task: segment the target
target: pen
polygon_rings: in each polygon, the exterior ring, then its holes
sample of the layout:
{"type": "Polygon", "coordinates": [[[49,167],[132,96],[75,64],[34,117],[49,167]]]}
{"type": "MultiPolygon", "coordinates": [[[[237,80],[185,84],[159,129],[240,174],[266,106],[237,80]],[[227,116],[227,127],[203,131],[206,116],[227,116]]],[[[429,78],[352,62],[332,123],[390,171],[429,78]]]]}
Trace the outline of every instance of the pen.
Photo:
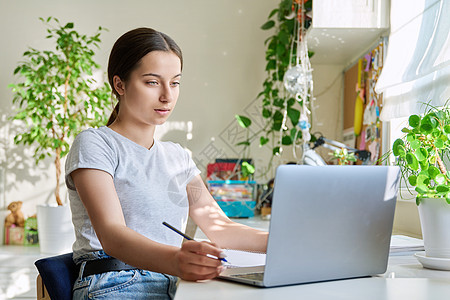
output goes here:
{"type": "MultiPolygon", "coordinates": [[[[182,236],[186,239],[188,240],[192,240],[194,239],[190,237],[177,229],[166,222],[162,222],[162,224],[175,232],[182,236]]],[[[225,258],[219,258],[221,261],[229,263],[228,262],[225,258]]],[[[212,257],[215,258],[217,257],[212,257]]],[[[208,254],[207,256],[209,256],[208,254]]]]}

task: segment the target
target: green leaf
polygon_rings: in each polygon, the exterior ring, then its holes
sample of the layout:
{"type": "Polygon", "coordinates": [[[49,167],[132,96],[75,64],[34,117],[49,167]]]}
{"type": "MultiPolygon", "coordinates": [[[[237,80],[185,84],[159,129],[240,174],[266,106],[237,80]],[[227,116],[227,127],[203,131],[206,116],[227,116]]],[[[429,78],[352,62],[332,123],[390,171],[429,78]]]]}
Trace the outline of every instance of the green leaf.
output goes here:
{"type": "Polygon", "coordinates": [[[266,71],[275,70],[276,68],[276,60],[269,60],[266,66],[266,70],[265,68],[266,71]]]}
{"type": "Polygon", "coordinates": [[[280,108],[284,108],[284,100],[279,98],[277,98],[273,100],[273,105],[280,108]]]}
{"type": "Polygon", "coordinates": [[[289,44],[289,34],[285,31],[280,31],[278,35],[279,41],[284,44],[289,44]]]}
{"type": "Polygon", "coordinates": [[[440,175],[440,170],[438,168],[434,166],[430,166],[428,169],[428,173],[431,179],[432,178],[434,181],[436,177],[439,173],[440,175]]]}
{"type": "Polygon", "coordinates": [[[436,184],[441,185],[445,183],[446,181],[446,177],[442,174],[438,174],[434,179],[434,182],[435,180],[436,184]]]}
{"type": "Polygon", "coordinates": [[[422,199],[420,196],[416,196],[416,204],[417,206],[421,203],[422,199]]]}
{"type": "Polygon", "coordinates": [[[300,111],[296,109],[292,108],[287,108],[287,114],[291,121],[294,127],[295,126],[298,124],[300,116],[300,111]]]}
{"type": "Polygon", "coordinates": [[[426,115],[425,115],[423,119],[422,120],[423,123],[427,123],[431,125],[434,128],[436,128],[439,124],[434,113],[430,113],[426,115]]]}
{"type": "Polygon", "coordinates": [[[446,197],[446,201],[449,205],[450,203],[450,193],[447,193],[446,197]]]}
{"type": "Polygon", "coordinates": [[[445,125],[444,128],[444,132],[448,134],[450,134],[450,125],[445,125]]]}
{"type": "Polygon", "coordinates": [[[283,136],[282,139],[282,144],[285,145],[290,145],[292,144],[292,140],[291,137],[286,135],[287,136],[283,136]]]}
{"type": "Polygon", "coordinates": [[[430,123],[420,124],[420,129],[421,133],[426,134],[431,133],[431,132],[433,128],[430,123]]]}
{"type": "Polygon", "coordinates": [[[273,28],[275,26],[275,22],[272,20],[270,20],[268,21],[261,26],[262,31],[263,30],[267,30],[273,28]]]}
{"type": "MultiPolygon", "coordinates": [[[[298,128],[299,127],[296,127],[292,128],[290,132],[290,136],[293,142],[294,143],[296,139],[298,139],[302,137],[302,134],[300,130],[296,128],[298,128]]],[[[311,142],[313,142],[312,139],[311,142]]]]}
{"type": "Polygon", "coordinates": [[[416,157],[416,156],[411,153],[406,153],[406,160],[408,164],[409,167],[413,170],[418,170],[418,165],[419,167],[418,161],[416,157]]]}
{"type": "Polygon", "coordinates": [[[424,148],[420,148],[416,150],[415,153],[416,156],[419,161],[420,162],[425,161],[428,157],[428,151],[424,148]]]}
{"type": "Polygon", "coordinates": [[[400,147],[404,148],[404,144],[403,140],[399,139],[398,139],[396,140],[395,140],[392,147],[394,156],[399,156],[400,154],[400,147]]]}
{"type": "Polygon", "coordinates": [[[269,15],[268,18],[269,19],[276,13],[280,10],[278,9],[273,9],[269,15]]]}
{"type": "Polygon", "coordinates": [[[428,173],[420,173],[417,177],[417,181],[416,185],[419,186],[427,186],[430,181],[428,173]]]}
{"type": "Polygon", "coordinates": [[[445,193],[449,192],[450,188],[448,186],[444,185],[440,185],[436,187],[436,191],[439,193],[445,193]]]}
{"type": "Polygon", "coordinates": [[[406,140],[411,143],[412,142],[416,140],[416,135],[413,133],[408,133],[406,136],[406,140]]]}
{"type": "Polygon", "coordinates": [[[246,128],[250,126],[252,122],[251,121],[250,119],[244,116],[239,115],[235,115],[235,117],[241,127],[246,128]]]}
{"type": "Polygon", "coordinates": [[[410,144],[411,148],[415,150],[415,149],[419,149],[421,145],[420,141],[416,140],[412,140],[410,144]]]}
{"type": "Polygon", "coordinates": [[[269,139],[265,137],[261,136],[260,139],[260,146],[262,146],[268,143],[269,139]]]}
{"type": "Polygon", "coordinates": [[[273,150],[273,155],[279,155],[280,153],[280,149],[281,151],[280,147],[274,147],[273,150]]]}
{"type": "Polygon", "coordinates": [[[410,133],[411,131],[411,130],[405,127],[406,128],[402,128],[401,131],[401,132],[406,133],[410,133]]]}
{"type": "Polygon", "coordinates": [[[420,194],[424,194],[428,193],[428,188],[426,186],[422,185],[421,186],[417,186],[415,189],[417,193],[418,192],[420,194]]]}
{"type": "Polygon", "coordinates": [[[271,111],[269,109],[265,108],[264,108],[262,112],[263,117],[265,118],[269,118],[271,115],[271,111]]]}
{"type": "Polygon", "coordinates": [[[435,146],[440,149],[444,148],[444,141],[441,139],[437,139],[434,143],[435,146]]]}
{"type": "Polygon", "coordinates": [[[243,176],[246,177],[250,174],[254,174],[255,170],[255,167],[249,163],[245,161],[243,163],[242,161],[241,167],[243,172],[243,176]]]}
{"type": "Polygon", "coordinates": [[[412,126],[410,127],[415,128],[419,126],[420,124],[420,117],[417,115],[411,115],[409,118],[409,126],[412,126]]]}
{"type": "MultiPolygon", "coordinates": [[[[286,46],[280,43],[278,45],[277,43],[276,52],[279,57],[280,57],[284,55],[286,51],[286,46]]],[[[281,70],[279,70],[280,74],[279,73],[279,78],[283,78],[284,73],[282,74],[283,71],[281,70]]]]}
{"type": "Polygon", "coordinates": [[[417,185],[417,176],[413,175],[410,175],[408,178],[408,183],[409,181],[410,185],[415,186],[417,185]]]}
{"type": "Polygon", "coordinates": [[[236,146],[245,145],[246,146],[250,146],[250,142],[248,141],[242,141],[244,142],[240,142],[236,144],[236,146]]]}
{"type": "Polygon", "coordinates": [[[276,121],[282,122],[283,118],[283,114],[278,110],[276,111],[275,112],[273,116],[273,120],[276,121]]]}
{"type": "Polygon", "coordinates": [[[426,170],[424,171],[428,170],[429,166],[429,164],[427,160],[423,160],[425,161],[419,161],[419,163],[421,170],[426,170]]]}

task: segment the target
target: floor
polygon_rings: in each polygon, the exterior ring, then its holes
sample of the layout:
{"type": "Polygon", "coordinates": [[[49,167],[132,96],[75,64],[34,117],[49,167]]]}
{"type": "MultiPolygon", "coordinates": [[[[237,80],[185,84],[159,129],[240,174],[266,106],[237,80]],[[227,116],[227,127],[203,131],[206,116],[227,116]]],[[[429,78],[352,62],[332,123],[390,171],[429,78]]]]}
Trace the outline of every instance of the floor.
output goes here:
{"type": "MultiPolygon", "coordinates": [[[[0,245],[0,300],[13,299],[19,300],[32,299],[36,299],[36,278],[38,274],[37,270],[34,265],[34,262],[39,259],[50,255],[41,254],[38,246],[22,246],[0,245]]],[[[267,231],[268,227],[269,221],[257,222],[251,219],[235,219],[235,221],[241,223],[267,231]]],[[[199,229],[196,233],[196,225],[189,221],[187,232],[198,239],[207,238],[199,229]]]]}
{"type": "Polygon", "coordinates": [[[40,254],[39,247],[33,246],[12,246],[0,245],[0,300],[9,299],[36,299],[36,278],[38,274],[33,262],[48,255],[40,254]]]}

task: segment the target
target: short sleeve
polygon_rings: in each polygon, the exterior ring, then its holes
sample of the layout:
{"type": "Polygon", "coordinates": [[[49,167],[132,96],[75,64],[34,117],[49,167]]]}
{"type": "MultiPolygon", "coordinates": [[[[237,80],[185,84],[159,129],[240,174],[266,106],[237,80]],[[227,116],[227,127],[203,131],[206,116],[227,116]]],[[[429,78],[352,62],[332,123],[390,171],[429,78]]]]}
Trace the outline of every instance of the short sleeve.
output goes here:
{"type": "Polygon", "coordinates": [[[96,169],[104,171],[110,174],[114,177],[114,173],[117,163],[117,156],[115,153],[113,146],[106,136],[99,131],[94,129],[89,129],[82,132],[75,138],[66,160],[65,169],[65,179],[67,188],[75,191],[75,186],[72,179],[71,174],[74,171],[78,169],[85,168],[96,169]]]}
{"type": "Polygon", "coordinates": [[[193,178],[201,173],[201,172],[198,168],[188,152],[184,149],[182,149],[186,157],[187,164],[186,173],[186,178],[187,178],[186,182],[189,183],[193,178]]]}

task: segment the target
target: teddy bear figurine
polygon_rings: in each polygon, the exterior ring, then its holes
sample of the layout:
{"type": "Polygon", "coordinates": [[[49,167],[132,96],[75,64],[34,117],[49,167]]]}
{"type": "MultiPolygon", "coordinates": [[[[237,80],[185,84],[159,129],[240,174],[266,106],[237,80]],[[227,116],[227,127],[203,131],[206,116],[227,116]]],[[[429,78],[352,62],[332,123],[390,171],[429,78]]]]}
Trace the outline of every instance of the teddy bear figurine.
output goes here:
{"type": "Polygon", "coordinates": [[[5,227],[8,228],[12,226],[13,224],[19,227],[24,227],[25,223],[25,220],[24,215],[21,210],[22,205],[22,201],[14,201],[9,204],[7,208],[12,212],[10,214],[6,216],[5,221],[5,227]]]}

